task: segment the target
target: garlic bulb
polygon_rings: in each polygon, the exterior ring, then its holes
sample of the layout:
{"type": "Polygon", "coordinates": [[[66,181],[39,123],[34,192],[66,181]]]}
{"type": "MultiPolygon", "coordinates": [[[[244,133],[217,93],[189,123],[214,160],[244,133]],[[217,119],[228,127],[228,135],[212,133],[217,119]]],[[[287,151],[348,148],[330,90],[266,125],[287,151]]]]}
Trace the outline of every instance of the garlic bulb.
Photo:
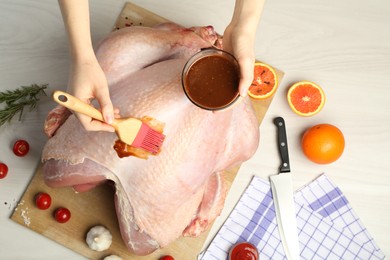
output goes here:
{"type": "Polygon", "coordinates": [[[109,255],[111,256],[107,256],[102,260],[122,260],[122,258],[116,255],[109,255]]]}
{"type": "Polygon", "coordinates": [[[86,239],[86,241],[88,245],[92,250],[99,251],[103,251],[109,248],[112,242],[112,236],[109,230],[103,226],[96,226],[91,228],[87,234],[86,239]]]}

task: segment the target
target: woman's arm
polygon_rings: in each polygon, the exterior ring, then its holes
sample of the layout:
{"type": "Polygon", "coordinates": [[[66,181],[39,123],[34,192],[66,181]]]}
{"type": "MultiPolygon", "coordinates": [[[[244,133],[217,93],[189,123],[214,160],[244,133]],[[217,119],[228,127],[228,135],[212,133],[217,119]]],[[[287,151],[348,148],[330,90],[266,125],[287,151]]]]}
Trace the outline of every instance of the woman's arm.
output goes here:
{"type": "Polygon", "coordinates": [[[68,92],[83,101],[89,104],[92,99],[96,98],[99,104],[106,123],[100,122],[82,114],[76,113],[75,114],[85,129],[93,131],[114,131],[113,127],[109,125],[112,121],[114,117],[113,107],[110,98],[107,80],[97,60],[93,49],[90,30],[89,5],[87,0],[59,0],[59,3],[69,41],[71,60],[71,66],[68,85],[68,92]]]}

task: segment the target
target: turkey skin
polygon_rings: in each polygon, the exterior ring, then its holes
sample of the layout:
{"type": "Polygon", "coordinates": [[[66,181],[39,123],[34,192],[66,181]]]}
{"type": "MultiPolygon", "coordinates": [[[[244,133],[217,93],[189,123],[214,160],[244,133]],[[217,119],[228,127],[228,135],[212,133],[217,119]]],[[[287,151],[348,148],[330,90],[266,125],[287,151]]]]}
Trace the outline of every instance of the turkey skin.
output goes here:
{"type": "Polygon", "coordinates": [[[117,139],[115,133],[86,131],[72,113],[59,106],[50,112],[45,123],[45,130],[49,138],[44,147],[42,157],[45,183],[52,187],[72,186],[76,191],[87,191],[109,180],[114,183],[116,211],[123,241],[131,252],[138,255],[147,255],[159,248],[165,247],[181,236],[197,236],[206,230],[220,213],[223,207],[228,188],[224,171],[249,159],[256,151],[259,141],[259,129],[257,120],[249,98],[243,98],[231,108],[215,112],[200,109],[191,103],[184,94],[181,83],[181,72],[187,60],[202,49],[214,46],[221,47],[221,39],[212,26],[185,28],[171,23],[159,25],[153,28],[135,26],[121,29],[110,34],[100,43],[96,50],[96,56],[107,78],[114,107],[119,108],[122,117],[152,117],[164,123],[165,140],[160,153],[145,160],[133,156],[120,158],[112,147],[117,139]]]}

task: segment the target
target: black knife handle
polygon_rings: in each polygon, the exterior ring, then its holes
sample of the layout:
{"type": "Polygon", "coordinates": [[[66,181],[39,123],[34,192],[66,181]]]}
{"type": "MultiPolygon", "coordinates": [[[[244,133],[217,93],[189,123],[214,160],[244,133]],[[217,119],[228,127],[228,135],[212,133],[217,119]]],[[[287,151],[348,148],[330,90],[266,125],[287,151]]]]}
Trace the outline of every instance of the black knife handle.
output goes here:
{"type": "Polygon", "coordinates": [[[285,123],[284,119],[282,117],[278,117],[274,119],[274,124],[275,124],[277,128],[278,148],[282,163],[279,170],[280,173],[289,172],[290,172],[290,167],[288,150],[287,139],[285,123]]]}

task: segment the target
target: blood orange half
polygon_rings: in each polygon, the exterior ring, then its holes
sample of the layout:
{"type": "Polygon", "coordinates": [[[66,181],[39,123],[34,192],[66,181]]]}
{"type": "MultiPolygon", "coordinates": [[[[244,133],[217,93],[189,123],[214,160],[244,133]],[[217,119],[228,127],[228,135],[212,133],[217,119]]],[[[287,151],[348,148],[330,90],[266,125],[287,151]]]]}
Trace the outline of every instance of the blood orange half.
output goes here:
{"type": "Polygon", "coordinates": [[[254,78],[252,83],[248,91],[249,96],[255,99],[265,99],[271,96],[275,93],[278,83],[277,75],[274,69],[268,65],[260,62],[256,62],[254,68],[254,78]]]}
{"type": "Polygon", "coordinates": [[[288,102],[293,111],[299,115],[304,116],[312,116],[316,114],[321,110],[324,105],[325,101],[325,95],[321,87],[316,84],[312,82],[306,81],[302,81],[294,84],[290,87],[287,96],[288,102]]]}

